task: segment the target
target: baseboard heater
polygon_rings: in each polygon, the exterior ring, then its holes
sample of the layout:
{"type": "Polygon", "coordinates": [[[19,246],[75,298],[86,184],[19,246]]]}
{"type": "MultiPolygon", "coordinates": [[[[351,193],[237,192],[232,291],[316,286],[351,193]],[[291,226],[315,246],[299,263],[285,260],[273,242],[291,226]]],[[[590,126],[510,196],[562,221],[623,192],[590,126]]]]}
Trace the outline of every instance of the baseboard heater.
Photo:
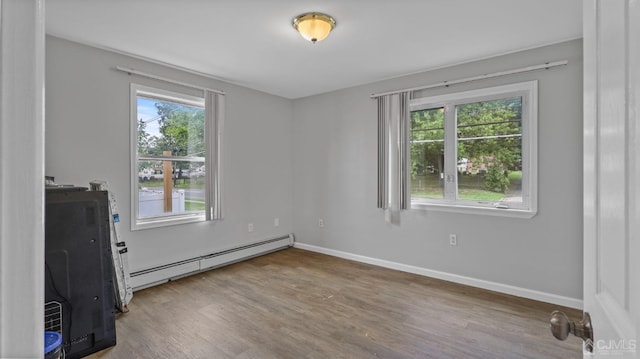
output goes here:
{"type": "Polygon", "coordinates": [[[138,290],[164,283],[176,279],[204,271],[227,265],[290,247],[294,245],[294,237],[293,234],[251,243],[202,256],[130,273],[133,290],[138,290]]]}

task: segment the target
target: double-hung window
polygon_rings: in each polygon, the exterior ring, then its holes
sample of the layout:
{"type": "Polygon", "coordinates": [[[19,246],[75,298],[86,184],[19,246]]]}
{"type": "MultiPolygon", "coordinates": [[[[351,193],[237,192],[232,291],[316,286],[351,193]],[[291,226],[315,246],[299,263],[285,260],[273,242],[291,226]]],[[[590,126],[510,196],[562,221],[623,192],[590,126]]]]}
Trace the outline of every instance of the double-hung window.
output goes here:
{"type": "Polygon", "coordinates": [[[521,83],[437,96],[414,99],[410,101],[409,162],[411,201],[412,208],[428,208],[470,213],[479,213],[530,217],[536,214],[536,203],[537,81],[521,83]]]}
{"type": "Polygon", "coordinates": [[[217,136],[212,136],[216,129],[215,109],[206,107],[216,107],[216,101],[204,101],[207,95],[200,97],[132,84],[131,89],[132,162],[132,230],[201,221],[211,219],[216,179],[211,176],[216,174],[217,147],[210,143],[218,140],[217,136]]]}

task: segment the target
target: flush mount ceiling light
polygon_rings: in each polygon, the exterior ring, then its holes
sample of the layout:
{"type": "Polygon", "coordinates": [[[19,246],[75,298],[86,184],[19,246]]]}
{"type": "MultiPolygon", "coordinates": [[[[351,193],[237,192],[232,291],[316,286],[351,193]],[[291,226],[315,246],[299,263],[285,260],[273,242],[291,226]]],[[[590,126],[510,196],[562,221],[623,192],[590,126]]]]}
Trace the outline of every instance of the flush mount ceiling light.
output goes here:
{"type": "Polygon", "coordinates": [[[292,25],[305,39],[315,44],[318,41],[324,40],[336,26],[336,21],[330,16],[322,13],[312,12],[300,15],[294,18],[292,25]]]}

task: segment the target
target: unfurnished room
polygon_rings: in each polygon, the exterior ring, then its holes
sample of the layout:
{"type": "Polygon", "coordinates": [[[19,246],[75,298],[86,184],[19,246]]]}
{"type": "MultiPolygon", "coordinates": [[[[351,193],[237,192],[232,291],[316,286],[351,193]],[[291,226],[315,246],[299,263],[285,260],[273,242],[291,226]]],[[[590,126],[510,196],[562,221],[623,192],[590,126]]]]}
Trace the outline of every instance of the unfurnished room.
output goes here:
{"type": "Polygon", "coordinates": [[[640,358],[637,343],[640,330],[640,157],[640,125],[640,3],[636,0],[502,0],[296,1],[210,0],[158,1],[0,0],[0,358],[609,358],[640,358]]]}

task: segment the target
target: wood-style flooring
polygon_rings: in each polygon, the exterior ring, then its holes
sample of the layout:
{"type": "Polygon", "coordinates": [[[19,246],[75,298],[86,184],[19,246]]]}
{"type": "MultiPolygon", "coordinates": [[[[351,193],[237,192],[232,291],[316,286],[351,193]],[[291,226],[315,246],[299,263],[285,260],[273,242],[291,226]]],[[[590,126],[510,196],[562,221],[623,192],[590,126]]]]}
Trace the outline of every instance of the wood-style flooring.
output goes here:
{"type": "Polygon", "coordinates": [[[92,358],[391,358],[582,358],[581,341],[573,336],[563,343],[553,338],[549,330],[548,317],[553,309],[562,309],[573,319],[581,319],[581,312],[576,310],[351,261],[293,248],[202,273],[136,292],[129,306],[131,312],[117,316],[117,345],[90,356],[92,358]]]}

